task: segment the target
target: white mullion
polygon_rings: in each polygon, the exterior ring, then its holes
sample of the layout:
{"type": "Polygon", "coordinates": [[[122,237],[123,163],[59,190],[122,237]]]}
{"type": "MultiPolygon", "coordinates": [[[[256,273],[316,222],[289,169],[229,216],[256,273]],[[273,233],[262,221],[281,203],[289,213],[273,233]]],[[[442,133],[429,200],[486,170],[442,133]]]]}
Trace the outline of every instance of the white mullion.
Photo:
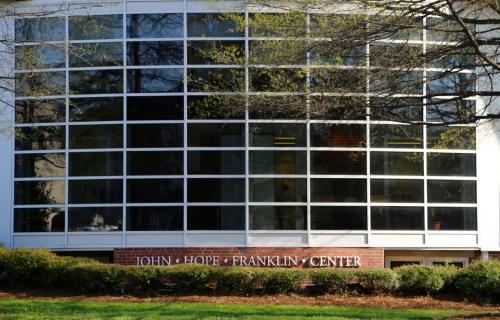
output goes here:
{"type": "MultiPolygon", "coordinates": [[[[307,170],[306,189],[306,202],[307,200],[306,217],[307,241],[309,247],[311,247],[311,228],[312,230],[311,221],[311,168],[311,144],[310,142],[311,138],[310,121],[311,103],[310,99],[311,83],[311,55],[309,49],[306,53],[306,111],[306,118],[307,122],[306,127],[306,149],[307,147],[306,156],[306,166],[307,170]]],[[[310,14],[308,11],[306,14],[306,38],[308,42],[306,46],[310,47],[309,36],[310,38],[310,14]]]]}
{"type": "Polygon", "coordinates": [[[250,197],[249,195],[250,191],[250,181],[249,177],[250,173],[249,168],[249,139],[250,141],[249,132],[249,94],[248,96],[249,88],[249,70],[248,66],[249,62],[249,20],[248,5],[245,5],[245,63],[245,242],[247,247],[251,246],[250,245],[249,237],[250,227],[250,205],[249,207],[250,197]]]}
{"type": "Polygon", "coordinates": [[[122,120],[123,136],[123,157],[122,162],[123,166],[122,171],[122,202],[122,247],[124,248],[126,245],[127,217],[127,153],[127,115],[127,91],[128,83],[127,78],[128,74],[127,67],[127,21],[126,10],[127,12],[126,2],[122,2],[122,7],[122,51],[123,49],[122,56],[123,64],[122,68],[123,76],[123,116],[122,120]]]}
{"type": "Polygon", "coordinates": [[[66,8],[68,11],[65,17],[65,101],[66,105],[65,112],[66,110],[65,119],[65,201],[64,205],[65,215],[64,238],[64,247],[67,248],[68,246],[68,236],[69,214],[68,210],[69,198],[69,156],[69,122],[69,60],[69,21],[68,17],[69,11],[69,3],[66,8]]]}
{"type": "MultiPolygon", "coordinates": [[[[424,196],[424,232],[425,230],[424,239],[424,245],[426,245],[428,241],[428,206],[427,167],[427,125],[423,125],[422,131],[423,133],[423,162],[424,170],[423,174],[424,184],[423,188],[424,196]]],[[[423,122],[427,121],[427,106],[426,108],[427,99],[425,98],[427,93],[427,65],[423,65],[423,100],[422,112],[423,122]]],[[[424,26],[423,30],[423,54],[425,55],[427,51],[427,34],[426,29],[424,26]]],[[[424,17],[422,23],[426,26],[427,19],[428,18],[424,17]]]]}
{"type": "Polygon", "coordinates": [[[188,134],[188,105],[187,94],[188,90],[187,65],[187,44],[188,46],[187,37],[187,25],[188,21],[187,20],[188,0],[184,0],[183,23],[183,81],[184,79],[183,88],[183,93],[184,99],[183,103],[184,107],[184,116],[183,155],[183,224],[183,243],[184,247],[187,246],[187,221],[188,217],[187,213],[188,205],[187,207],[188,195],[188,164],[187,160],[188,156],[188,142],[187,138],[188,134]]]}
{"type": "MultiPolygon", "coordinates": [[[[366,46],[366,57],[367,77],[366,81],[367,89],[366,104],[367,102],[366,113],[367,113],[366,118],[366,173],[367,177],[366,182],[366,197],[367,205],[366,209],[367,213],[367,244],[369,247],[371,240],[371,231],[372,233],[371,224],[371,163],[370,159],[371,155],[371,142],[370,127],[371,123],[370,114],[370,53],[370,45],[367,41],[366,46]]],[[[368,20],[366,24],[369,24],[368,20]]],[[[366,26],[369,27],[369,25],[366,26]]]]}

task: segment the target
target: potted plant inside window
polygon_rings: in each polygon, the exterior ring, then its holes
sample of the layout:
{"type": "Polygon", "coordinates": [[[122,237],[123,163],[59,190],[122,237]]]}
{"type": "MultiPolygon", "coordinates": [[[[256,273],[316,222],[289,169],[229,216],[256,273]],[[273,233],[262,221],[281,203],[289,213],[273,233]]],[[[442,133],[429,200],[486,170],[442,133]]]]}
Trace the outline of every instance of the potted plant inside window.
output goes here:
{"type": "Polygon", "coordinates": [[[433,230],[440,230],[441,228],[441,221],[435,220],[432,222],[433,230]]]}

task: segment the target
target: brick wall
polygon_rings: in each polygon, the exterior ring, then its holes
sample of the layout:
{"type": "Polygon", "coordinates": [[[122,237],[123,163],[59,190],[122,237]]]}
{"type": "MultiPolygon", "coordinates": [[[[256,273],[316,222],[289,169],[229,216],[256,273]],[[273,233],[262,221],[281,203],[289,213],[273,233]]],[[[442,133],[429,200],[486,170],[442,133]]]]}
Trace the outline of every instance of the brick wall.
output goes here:
{"type": "Polygon", "coordinates": [[[292,247],[193,247],[189,248],[114,248],[114,263],[125,265],[172,265],[188,262],[213,265],[252,265],[252,261],[259,265],[258,256],[261,262],[265,259],[270,259],[273,266],[295,266],[288,256],[298,261],[297,267],[302,267],[326,266],[343,266],[356,267],[356,257],[359,257],[359,268],[384,268],[384,248],[332,248],[326,247],[322,248],[292,247]]]}
{"type": "MultiPolygon", "coordinates": [[[[488,259],[493,261],[497,261],[500,262],[500,251],[489,251],[488,254],[488,259]]],[[[474,254],[474,256],[469,259],[469,263],[473,263],[481,260],[481,251],[475,251],[474,254]]]]}

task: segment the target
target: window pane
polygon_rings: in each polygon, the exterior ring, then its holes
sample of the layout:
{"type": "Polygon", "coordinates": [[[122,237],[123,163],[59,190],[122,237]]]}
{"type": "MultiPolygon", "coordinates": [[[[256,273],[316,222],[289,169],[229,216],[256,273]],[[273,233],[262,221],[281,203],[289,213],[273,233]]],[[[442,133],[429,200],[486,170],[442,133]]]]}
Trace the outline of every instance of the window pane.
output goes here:
{"type": "Polygon", "coordinates": [[[183,152],[165,152],[161,151],[143,152],[128,152],[127,153],[127,175],[183,175],[183,152]]]}
{"type": "Polygon", "coordinates": [[[51,68],[64,68],[66,56],[65,48],[65,44],[42,44],[40,45],[18,46],[15,47],[15,61],[17,70],[27,70],[51,68]]]}
{"type": "Polygon", "coordinates": [[[306,88],[306,70],[302,68],[275,68],[269,67],[267,68],[250,68],[249,72],[250,82],[250,91],[255,92],[304,92],[306,88]]]}
{"type": "Polygon", "coordinates": [[[123,211],[122,207],[87,207],[83,208],[69,208],[68,219],[68,232],[100,232],[121,231],[123,224],[123,211]]]}
{"type": "Polygon", "coordinates": [[[470,100],[457,100],[433,99],[429,99],[427,106],[427,110],[426,115],[428,121],[451,123],[475,123],[476,109],[476,101],[470,100]]]}
{"type": "Polygon", "coordinates": [[[70,40],[105,39],[122,39],[123,25],[122,15],[95,15],[75,16],[69,17],[69,36],[70,40]]]}
{"type": "Polygon", "coordinates": [[[188,119],[244,119],[246,107],[245,100],[242,96],[234,95],[211,95],[207,96],[188,96],[188,119]]]}
{"type": "Polygon", "coordinates": [[[339,152],[317,151],[311,151],[311,174],[357,174],[362,175],[366,174],[366,152],[339,152]]]}
{"type": "Polygon", "coordinates": [[[65,154],[63,153],[52,154],[48,153],[40,153],[36,154],[15,154],[15,177],[50,177],[65,176],[65,154]]]}
{"type": "Polygon", "coordinates": [[[188,83],[188,92],[240,92],[244,91],[244,68],[204,68],[196,69],[190,68],[187,75],[188,83]]]}
{"type": "Polygon", "coordinates": [[[422,121],[423,113],[422,99],[418,98],[370,98],[370,113],[371,120],[392,121],[404,122],[413,121],[422,121]]]}
{"type": "Polygon", "coordinates": [[[278,123],[249,123],[250,146],[255,147],[306,147],[306,124],[278,123]]]}
{"type": "Polygon", "coordinates": [[[209,65],[226,64],[244,64],[244,41],[189,41],[187,53],[188,64],[201,65],[205,64],[209,65]]]}
{"type": "Polygon", "coordinates": [[[378,148],[423,148],[423,130],[422,126],[400,125],[386,125],[383,124],[379,125],[370,125],[371,143],[371,147],[378,148]]]}
{"type": "Polygon", "coordinates": [[[188,202],[245,202],[245,179],[228,178],[222,179],[211,178],[207,179],[188,179],[188,202]]]}
{"type": "Polygon", "coordinates": [[[476,181],[466,181],[444,180],[428,180],[427,188],[428,196],[428,201],[432,203],[476,203],[476,181]]]}
{"type": "Polygon", "coordinates": [[[373,230],[424,230],[424,208],[416,207],[371,207],[371,226],[373,230]]]}
{"type": "Polygon", "coordinates": [[[123,180],[119,179],[115,179],[111,180],[69,180],[69,204],[112,203],[123,203],[123,180]]]}
{"type": "Polygon", "coordinates": [[[123,152],[78,152],[78,153],[69,153],[69,176],[119,176],[123,175],[123,152]]]}
{"type": "Polygon", "coordinates": [[[304,206],[297,207],[291,206],[251,206],[250,209],[249,221],[251,230],[307,230],[307,208],[304,206]]]}
{"type": "Polygon", "coordinates": [[[371,202],[411,202],[415,203],[419,202],[423,202],[424,197],[423,184],[423,180],[395,179],[390,180],[388,179],[371,179],[371,202]]]}
{"type": "Polygon", "coordinates": [[[18,150],[46,150],[65,149],[65,132],[66,130],[64,126],[40,126],[38,127],[30,127],[16,128],[15,149],[18,150]]]}
{"type": "MultiPolygon", "coordinates": [[[[323,65],[346,66],[364,66],[366,63],[366,47],[363,42],[359,42],[359,47],[354,47],[354,43],[344,44],[346,43],[336,43],[333,46],[331,41],[317,41],[312,44],[313,48],[309,49],[311,56],[312,64],[323,65]]],[[[307,52],[306,50],[301,52],[307,52]]]]}
{"type": "Polygon", "coordinates": [[[360,97],[316,96],[312,96],[310,102],[310,118],[316,120],[365,120],[367,112],[366,107],[367,107],[366,98],[360,97]]]}
{"type": "Polygon", "coordinates": [[[119,121],[123,120],[123,98],[85,98],[83,99],[71,99],[69,105],[70,121],[119,121]]]}
{"type": "Polygon", "coordinates": [[[188,147],[245,147],[245,135],[244,130],[245,128],[243,124],[230,124],[188,124],[188,147]]]}
{"type": "Polygon", "coordinates": [[[127,201],[130,203],[160,203],[179,202],[183,202],[183,179],[127,179],[127,201]]]}
{"type": "Polygon", "coordinates": [[[139,14],[127,15],[127,38],[178,38],[183,36],[183,13],[165,13],[163,14],[139,14]]]}
{"type": "Polygon", "coordinates": [[[253,96],[249,96],[249,101],[248,110],[250,119],[281,120],[306,120],[307,116],[307,104],[306,97],[302,95],[283,96],[269,95],[255,95],[253,96]]]}
{"type": "Polygon", "coordinates": [[[428,175],[437,176],[476,176],[476,154],[467,154],[445,153],[427,153],[427,169],[428,175]]]}
{"type": "Polygon", "coordinates": [[[42,18],[15,19],[15,41],[58,41],[65,40],[65,17],[44,17],[42,18]]]}
{"type": "Polygon", "coordinates": [[[311,91],[316,92],[352,93],[366,93],[366,71],[357,69],[342,69],[318,68],[316,69],[312,69],[311,80],[311,91]]]}
{"type": "Polygon", "coordinates": [[[306,153],[305,151],[250,151],[250,157],[249,161],[250,171],[251,174],[306,174],[306,168],[307,164],[306,153]]]}
{"type": "Polygon", "coordinates": [[[64,95],[66,91],[66,79],[65,72],[33,72],[29,73],[21,73],[16,75],[15,80],[15,93],[17,97],[24,96],[24,97],[33,96],[33,97],[40,96],[45,96],[64,95]]]}
{"type": "Polygon", "coordinates": [[[75,94],[95,94],[118,93],[123,93],[123,70],[88,70],[86,71],[71,71],[69,74],[69,83],[70,93],[75,94]]]}
{"type": "Polygon", "coordinates": [[[370,158],[371,174],[384,175],[412,175],[419,176],[423,175],[423,153],[395,152],[370,152],[370,158]]]}
{"type": "Polygon", "coordinates": [[[20,100],[16,101],[16,123],[37,123],[60,122],[65,122],[66,104],[63,99],[57,100],[20,100]]]}
{"type": "Polygon", "coordinates": [[[321,179],[317,178],[315,179],[311,179],[311,202],[366,202],[366,179],[321,179]]]}
{"type": "Polygon", "coordinates": [[[242,22],[243,20],[243,14],[233,13],[224,14],[220,13],[187,13],[187,22],[188,24],[187,29],[188,37],[244,37],[244,31],[242,22]],[[238,18],[238,22],[234,20],[238,18]]]}
{"type": "Polygon", "coordinates": [[[311,230],[367,230],[367,211],[366,207],[333,207],[313,206],[311,209],[311,230]]]}
{"type": "Polygon", "coordinates": [[[435,149],[455,149],[472,150],[476,148],[476,127],[457,127],[435,126],[429,126],[427,129],[427,147],[435,149]]]}
{"type": "Polygon", "coordinates": [[[166,148],[183,147],[183,131],[184,129],[182,124],[142,124],[138,125],[127,125],[127,143],[129,148],[166,148]]]}
{"type": "Polygon", "coordinates": [[[110,66],[118,66],[123,64],[123,46],[121,42],[116,42],[112,43],[87,43],[71,44],[69,50],[69,63],[70,67],[87,67],[110,66]]]}
{"type": "Polygon", "coordinates": [[[433,208],[428,208],[428,230],[477,230],[477,217],[476,208],[452,208],[437,207],[433,208]]]}
{"type": "Polygon", "coordinates": [[[82,149],[105,148],[123,148],[123,125],[93,125],[91,126],[69,126],[70,144],[70,149],[82,149]]]}
{"type": "Polygon", "coordinates": [[[423,92],[423,71],[410,71],[402,69],[400,70],[392,70],[385,68],[375,69],[371,69],[370,74],[370,90],[372,93],[393,95],[396,94],[410,94],[421,95],[423,92]]]}
{"type": "Polygon", "coordinates": [[[307,179],[283,178],[252,178],[250,181],[250,202],[307,202],[307,179]]]}
{"type": "Polygon", "coordinates": [[[205,174],[245,174],[245,151],[188,151],[188,174],[204,175],[205,174]]]}
{"type": "Polygon", "coordinates": [[[127,231],[179,231],[183,230],[183,207],[167,206],[169,207],[127,207],[127,231]]]}
{"type": "MultiPolygon", "coordinates": [[[[289,41],[283,40],[253,40],[249,42],[249,63],[257,65],[307,65],[306,54],[308,51],[307,42],[305,42],[294,40],[289,41]]],[[[317,46],[317,42],[315,42],[315,47],[317,46]]]]}
{"type": "Polygon", "coordinates": [[[64,232],[65,220],[65,213],[64,208],[16,208],[14,211],[14,232],[64,232]]]}
{"type": "Polygon", "coordinates": [[[365,147],[366,143],[366,125],[346,124],[329,124],[313,123],[311,126],[311,146],[316,147],[365,147]]]}
{"type": "Polygon", "coordinates": [[[158,97],[127,97],[127,120],[182,120],[184,117],[184,98],[181,96],[170,96],[158,97]]]}
{"type": "Polygon", "coordinates": [[[182,69],[127,69],[128,92],[133,93],[155,93],[160,92],[164,93],[173,92],[183,92],[183,73],[182,69]]]}
{"type": "Polygon", "coordinates": [[[188,230],[245,230],[245,207],[235,206],[201,206],[203,207],[189,206],[187,216],[188,222],[188,230]]]}
{"type": "Polygon", "coordinates": [[[466,92],[467,93],[474,91],[476,86],[476,78],[475,74],[471,73],[459,73],[455,72],[451,73],[449,72],[427,72],[427,95],[441,96],[454,94],[466,92]]]}
{"type": "Polygon", "coordinates": [[[423,60],[423,49],[422,45],[411,45],[407,43],[372,43],[370,46],[370,65],[375,67],[390,68],[388,67],[398,68],[402,66],[413,66],[418,62],[423,60]]]}
{"type": "Polygon", "coordinates": [[[306,16],[304,13],[290,10],[285,13],[249,13],[249,33],[251,37],[290,37],[288,36],[296,37],[305,36],[306,30],[306,16]]]}
{"type": "Polygon", "coordinates": [[[146,42],[127,42],[127,65],[180,65],[184,64],[184,59],[183,54],[184,50],[182,41],[150,41],[146,42]]]}
{"type": "Polygon", "coordinates": [[[14,204],[17,205],[42,204],[64,204],[65,194],[65,181],[54,180],[56,181],[20,181],[14,182],[14,190],[15,194],[14,199],[14,204]]]}

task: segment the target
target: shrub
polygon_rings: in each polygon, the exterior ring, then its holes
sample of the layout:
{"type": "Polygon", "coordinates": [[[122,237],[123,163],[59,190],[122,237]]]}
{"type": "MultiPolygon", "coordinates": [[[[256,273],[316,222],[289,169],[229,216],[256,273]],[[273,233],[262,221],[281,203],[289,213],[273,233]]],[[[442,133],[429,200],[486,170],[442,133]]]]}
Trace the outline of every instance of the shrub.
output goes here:
{"type": "Polygon", "coordinates": [[[394,271],[390,269],[368,269],[366,270],[357,270],[353,271],[358,287],[362,293],[372,294],[373,293],[389,293],[393,291],[398,288],[399,284],[399,278],[398,274],[394,271]]]}
{"type": "Polygon", "coordinates": [[[209,285],[216,283],[217,275],[214,268],[201,265],[182,265],[184,266],[167,267],[162,270],[161,273],[163,280],[168,285],[180,292],[188,292],[203,291],[209,288],[209,285]]]}
{"type": "Polygon", "coordinates": [[[251,268],[241,268],[225,267],[221,267],[216,271],[217,277],[217,291],[224,293],[233,294],[244,294],[248,295],[256,292],[256,290],[263,284],[259,284],[257,280],[262,278],[260,275],[263,271],[259,269],[251,268]]]}
{"type": "Polygon", "coordinates": [[[306,270],[298,269],[268,269],[264,271],[266,272],[258,273],[253,277],[258,279],[258,275],[262,277],[262,279],[256,281],[262,283],[262,289],[263,293],[276,294],[283,294],[298,293],[304,280],[307,276],[306,270]]]}
{"type": "Polygon", "coordinates": [[[405,293],[412,294],[423,294],[428,295],[434,293],[445,291],[444,289],[450,290],[451,286],[450,285],[457,271],[457,268],[452,266],[435,266],[407,265],[396,269],[401,278],[400,290],[405,293]]]}
{"type": "Polygon", "coordinates": [[[348,284],[352,279],[353,273],[350,271],[339,269],[316,269],[311,271],[310,271],[309,275],[312,282],[316,285],[319,292],[322,293],[334,293],[343,294],[347,292],[348,284]]]}
{"type": "Polygon", "coordinates": [[[484,262],[480,261],[458,271],[454,280],[456,289],[466,297],[472,299],[483,302],[500,302],[500,262],[488,261],[484,262]]]}
{"type": "Polygon", "coordinates": [[[44,278],[50,275],[49,274],[48,270],[51,264],[57,257],[48,250],[40,249],[31,250],[29,249],[14,249],[12,250],[2,250],[3,252],[1,258],[2,272],[0,276],[0,282],[3,282],[20,286],[27,285],[41,285],[45,282],[44,278]]]}

